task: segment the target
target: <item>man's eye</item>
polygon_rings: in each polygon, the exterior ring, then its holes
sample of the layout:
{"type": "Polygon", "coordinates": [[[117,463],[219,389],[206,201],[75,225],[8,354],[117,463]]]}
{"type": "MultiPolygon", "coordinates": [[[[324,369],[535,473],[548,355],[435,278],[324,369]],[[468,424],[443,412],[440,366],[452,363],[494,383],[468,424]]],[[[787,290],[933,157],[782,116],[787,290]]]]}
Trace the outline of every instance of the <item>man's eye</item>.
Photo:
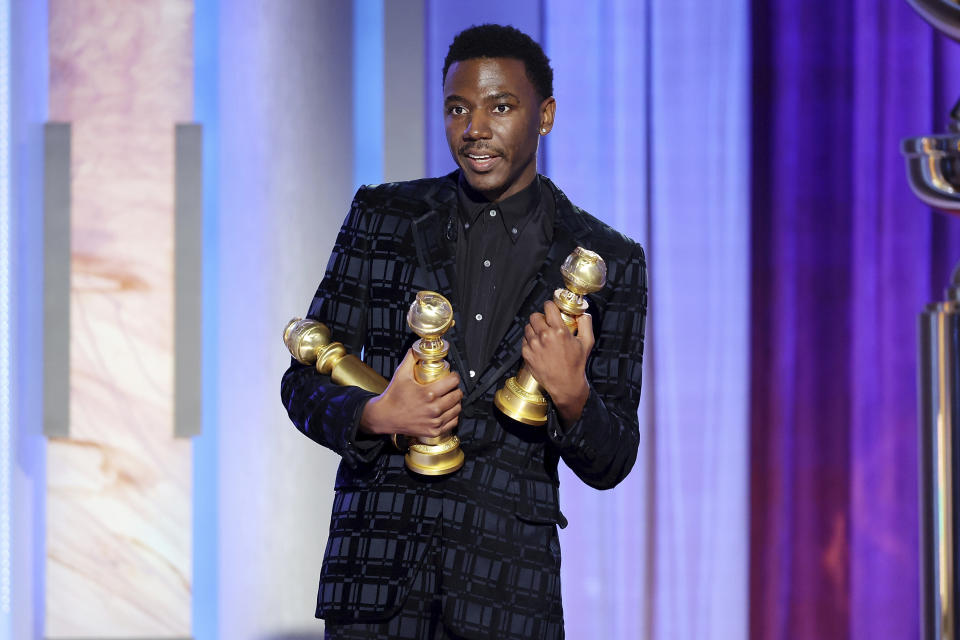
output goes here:
{"type": "Polygon", "coordinates": [[[508,112],[511,108],[510,105],[504,104],[500,104],[495,107],[495,112],[498,113],[504,113],[508,112]]]}
{"type": "Polygon", "coordinates": [[[462,115],[466,114],[466,109],[461,106],[457,105],[450,108],[449,112],[453,115],[462,115]]]}

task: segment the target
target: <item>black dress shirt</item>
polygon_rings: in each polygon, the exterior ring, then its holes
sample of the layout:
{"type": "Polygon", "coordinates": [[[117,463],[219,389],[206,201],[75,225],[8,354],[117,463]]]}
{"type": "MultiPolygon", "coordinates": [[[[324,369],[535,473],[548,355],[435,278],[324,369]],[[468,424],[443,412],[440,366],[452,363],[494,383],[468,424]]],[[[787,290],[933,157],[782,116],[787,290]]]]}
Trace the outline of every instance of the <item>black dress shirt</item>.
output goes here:
{"type": "Polygon", "coordinates": [[[539,175],[522,191],[500,202],[491,202],[470,187],[461,176],[458,188],[459,230],[456,249],[457,273],[461,322],[465,323],[464,338],[468,371],[461,373],[470,385],[486,366],[523,301],[521,297],[543,263],[552,240],[555,203],[549,191],[541,188],[539,175]]]}

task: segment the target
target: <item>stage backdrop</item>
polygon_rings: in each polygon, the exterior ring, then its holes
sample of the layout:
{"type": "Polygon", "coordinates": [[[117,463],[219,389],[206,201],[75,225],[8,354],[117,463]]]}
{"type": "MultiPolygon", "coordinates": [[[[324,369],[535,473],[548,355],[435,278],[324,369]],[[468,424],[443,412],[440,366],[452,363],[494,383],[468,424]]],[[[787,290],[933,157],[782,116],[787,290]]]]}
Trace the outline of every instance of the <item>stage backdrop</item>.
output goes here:
{"type": "Polygon", "coordinates": [[[479,5],[429,0],[237,1],[0,0],[0,114],[14,144],[0,145],[0,207],[0,273],[10,280],[0,299],[0,458],[0,570],[0,640],[136,633],[169,638],[259,640],[320,637],[312,612],[338,458],[295,432],[279,404],[279,379],[288,361],[278,334],[288,317],[304,313],[357,184],[443,174],[453,167],[442,136],[441,61],[459,29],[486,21],[514,24],[542,41],[556,71],[557,123],[541,149],[541,167],[576,203],[645,245],[651,275],[639,459],[631,476],[613,491],[597,493],[566,472],[562,478],[564,593],[569,638],[828,640],[918,637],[915,317],[928,298],[939,297],[960,250],[960,222],[932,215],[908,193],[898,139],[943,130],[950,103],[960,95],[960,45],[940,40],[903,2],[719,0],[642,1],[494,0],[479,5]],[[174,287],[174,123],[189,120],[203,128],[201,258],[190,281],[174,287]],[[201,282],[198,379],[203,418],[193,439],[173,438],[172,364],[177,358],[173,299],[201,282]],[[72,121],[74,225],[70,241],[44,245],[43,122],[56,118],[72,121]],[[44,283],[57,248],[73,251],[73,291],[66,334],[44,333],[44,283]],[[73,375],[67,438],[49,442],[41,435],[52,383],[73,375]],[[113,370],[146,349],[157,365],[136,375],[113,370]],[[89,267],[121,257],[134,282],[89,267]],[[100,399],[119,397],[97,389],[121,390],[135,423],[100,399]],[[131,304],[158,329],[145,344],[142,327],[129,321],[131,304]],[[41,353],[49,337],[65,336],[66,354],[41,353]],[[117,604],[137,600],[133,618],[117,604]]]}

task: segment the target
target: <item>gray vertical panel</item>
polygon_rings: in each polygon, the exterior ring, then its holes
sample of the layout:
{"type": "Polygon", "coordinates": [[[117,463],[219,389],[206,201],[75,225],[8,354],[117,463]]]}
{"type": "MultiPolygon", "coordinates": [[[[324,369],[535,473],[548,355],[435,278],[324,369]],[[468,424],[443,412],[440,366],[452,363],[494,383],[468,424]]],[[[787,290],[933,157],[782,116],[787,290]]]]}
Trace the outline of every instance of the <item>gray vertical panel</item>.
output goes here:
{"type": "MultiPolygon", "coordinates": [[[[433,108],[433,105],[425,105],[425,63],[424,0],[391,0],[384,3],[384,99],[385,105],[384,128],[384,178],[387,182],[423,178],[426,170],[425,127],[425,108],[433,108]]],[[[434,79],[439,83],[439,69],[434,79]]]]}
{"type": "Polygon", "coordinates": [[[44,434],[48,437],[69,437],[70,296],[71,235],[70,224],[71,164],[71,125],[67,123],[47,123],[44,127],[44,208],[43,353],[43,420],[44,434]]]}
{"type": "Polygon", "coordinates": [[[174,331],[175,335],[174,372],[174,437],[192,437],[200,434],[202,427],[202,283],[203,253],[202,126],[198,124],[177,124],[175,130],[175,254],[174,331]]]}

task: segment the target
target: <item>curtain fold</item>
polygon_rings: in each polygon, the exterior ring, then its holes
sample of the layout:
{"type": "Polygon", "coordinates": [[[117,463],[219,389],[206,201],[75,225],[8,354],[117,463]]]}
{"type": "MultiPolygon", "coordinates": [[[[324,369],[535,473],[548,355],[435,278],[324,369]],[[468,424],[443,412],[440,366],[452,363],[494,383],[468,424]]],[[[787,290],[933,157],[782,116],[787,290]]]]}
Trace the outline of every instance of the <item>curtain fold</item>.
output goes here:
{"type": "MultiPolygon", "coordinates": [[[[616,2],[588,4],[555,0],[547,5],[544,20],[544,45],[555,71],[556,121],[553,131],[545,139],[545,171],[566,193],[574,203],[648,247],[648,129],[646,71],[647,8],[642,3],[616,2]]],[[[572,638],[602,637],[607,638],[648,637],[653,602],[650,581],[652,549],[652,435],[649,421],[643,421],[637,463],[630,475],[614,491],[596,492],[561,465],[561,506],[571,523],[561,534],[563,552],[562,583],[567,635],[572,638]]],[[[640,416],[650,412],[651,359],[649,349],[646,354],[640,416]]],[[[651,345],[649,316],[646,345],[651,345]]]]}
{"type": "Polygon", "coordinates": [[[754,640],[913,637],[919,636],[916,377],[916,317],[926,301],[939,296],[949,274],[942,266],[946,256],[960,257],[955,231],[936,232],[944,226],[910,193],[898,144],[902,138],[936,132],[935,95],[947,85],[959,96],[943,69],[954,67],[959,48],[934,47],[933,31],[904,3],[842,2],[798,3],[778,0],[752,4],[753,87],[752,204],[750,637],[754,640]]]}
{"type": "Polygon", "coordinates": [[[748,196],[748,6],[745,0],[709,3],[613,1],[593,4],[555,1],[545,4],[545,43],[556,70],[557,125],[547,140],[547,171],[576,203],[645,245],[649,267],[650,307],[647,319],[644,391],[640,410],[643,441],[635,470],[614,492],[598,494],[568,473],[562,477],[561,497],[571,525],[563,532],[563,580],[568,635],[574,637],[736,640],[746,637],[747,606],[748,278],[749,211],[748,196]]]}

